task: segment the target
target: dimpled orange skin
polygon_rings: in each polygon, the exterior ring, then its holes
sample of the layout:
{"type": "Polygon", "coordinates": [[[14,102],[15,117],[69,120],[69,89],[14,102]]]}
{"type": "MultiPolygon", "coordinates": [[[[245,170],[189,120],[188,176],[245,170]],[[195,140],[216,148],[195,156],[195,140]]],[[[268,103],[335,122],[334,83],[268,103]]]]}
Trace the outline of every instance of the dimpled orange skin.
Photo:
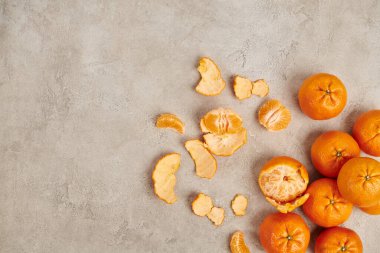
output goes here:
{"type": "Polygon", "coordinates": [[[362,150],[366,153],[375,156],[380,156],[380,110],[371,110],[359,116],[354,125],[353,130],[353,135],[362,150]]]}
{"type": "Polygon", "coordinates": [[[345,162],[354,157],[358,157],[360,154],[360,150],[359,146],[353,137],[348,134],[344,132],[338,131],[330,131],[325,133],[324,133],[317,138],[313,144],[311,150],[311,157],[313,164],[319,172],[323,175],[327,177],[336,178],[338,175],[341,168],[345,162]]]}
{"type": "Polygon", "coordinates": [[[345,87],[343,83],[335,76],[330,74],[324,73],[320,73],[311,76],[305,79],[300,89],[298,94],[299,104],[302,110],[306,115],[315,120],[324,120],[329,119],[335,117],[340,114],[343,110],[347,102],[347,92],[345,87]]]}
{"type": "Polygon", "coordinates": [[[357,233],[350,229],[341,227],[332,227],[334,228],[329,228],[325,230],[317,237],[314,250],[315,253],[335,253],[339,252],[352,253],[363,253],[363,247],[362,242],[360,238],[357,233]]]}
{"type": "Polygon", "coordinates": [[[267,216],[261,224],[259,232],[260,241],[262,245],[267,253],[302,253],[306,252],[310,239],[310,231],[302,217],[296,214],[292,213],[282,214],[284,213],[274,213],[267,216]]]}
{"type": "Polygon", "coordinates": [[[371,215],[379,215],[380,213],[380,200],[373,206],[361,208],[360,209],[364,212],[371,215]]]}
{"type": "Polygon", "coordinates": [[[343,165],[341,169],[337,179],[338,187],[339,191],[344,198],[359,207],[369,207],[375,205],[380,199],[380,162],[368,157],[358,157],[350,160],[343,165]]]}
{"type": "Polygon", "coordinates": [[[313,182],[308,188],[306,192],[310,194],[309,198],[303,205],[303,212],[307,215],[309,219],[318,225],[324,227],[331,227],[339,225],[346,221],[350,216],[352,212],[353,205],[342,197],[338,190],[336,180],[331,179],[327,178],[323,178],[313,182]]]}

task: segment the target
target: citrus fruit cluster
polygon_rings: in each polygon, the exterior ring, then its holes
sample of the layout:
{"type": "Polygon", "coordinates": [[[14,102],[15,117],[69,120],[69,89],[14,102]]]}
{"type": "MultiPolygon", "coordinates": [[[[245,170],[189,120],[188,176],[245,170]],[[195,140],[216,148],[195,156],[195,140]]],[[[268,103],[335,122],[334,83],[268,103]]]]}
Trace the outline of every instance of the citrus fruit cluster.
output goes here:
{"type": "MultiPolygon", "coordinates": [[[[301,206],[305,215],[314,223],[325,228],[316,239],[314,252],[362,252],[363,247],[361,239],[353,230],[339,226],[348,220],[355,205],[368,214],[380,214],[380,164],[377,160],[367,157],[360,157],[361,150],[372,156],[380,156],[380,110],[371,110],[360,115],[353,126],[352,136],[348,133],[336,130],[323,133],[313,143],[310,154],[313,165],[324,177],[309,184],[309,178],[307,170],[303,164],[292,157],[284,156],[276,156],[269,160],[261,169],[258,180],[259,186],[266,200],[279,211],[268,215],[261,224],[259,230],[259,238],[262,246],[268,253],[297,253],[305,252],[310,242],[310,231],[303,218],[291,211],[301,206]]],[[[196,175],[202,178],[211,179],[217,171],[217,162],[214,156],[230,156],[247,142],[247,131],[240,116],[230,109],[218,108],[208,112],[200,120],[200,129],[203,134],[203,141],[196,139],[186,141],[185,147],[194,161],[196,175]]],[[[334,75],[322,73],[308,77],[299,89],[298,99],[301,110],[313,120],[326,120],[337,116],[343,111],[347,101],[347,91],[342,81],[334,75]]],[[[172,205],[176,200],[174,189],[176,181],[175,174],[180,164],[180,154],[173,153],[165,156],[158,161],[152,175],[155,192],[159,198],[172,205]]],[[[258,122],[269,131],[279,131],[287,128],[291,120],[291,113],[279,100],[269,100],[258,109],[258,122]]],[[[201,95],[212,96],[220,94],[226,86],[218,66],[209,58],[200,58],[198,69],[201,79],[195,89],[201,95]]],[[[233,80],[233,87],[236,97],[240,100],[246,99],[254,95],[261,97],[268,96],[270,86],[262,79],[252,81],[237,74],[233,80]]],[[[222,225],[224,218],[224,208],[215,207],[211,198],[203,193],[199,193],[192,203],[192,211],[199,216],[206,216],[217,226],[222,225]]],[[[162,114],[157,119],[156,126],[160,128],[171,128],[183,135],[185,128],[184,124],[175,114],[162,114]]],[[[230,247],[232,253],[250,252],[244,240],[244,232],[237,231],[231,236],[230,247]]],[[[230,204],[235,216],[245,215],[249,200],[238,193],[230,204]]]]}

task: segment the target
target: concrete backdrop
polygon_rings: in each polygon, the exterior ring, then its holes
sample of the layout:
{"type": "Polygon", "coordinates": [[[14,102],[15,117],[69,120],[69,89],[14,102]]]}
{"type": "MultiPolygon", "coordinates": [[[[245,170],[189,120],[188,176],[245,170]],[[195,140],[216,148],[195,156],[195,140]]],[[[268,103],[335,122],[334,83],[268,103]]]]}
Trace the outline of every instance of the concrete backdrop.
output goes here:
{"type": "MultiPolygon", "coordinates": [[[[257,178],[261,166],[272,156],[288,155],[300,160],[307,166],[312,180],[320,177],[311,164],[309,154],[311,143],[323,131],[336,129],[350,131],[355,118],[363,111],[380,107],[380,1],[364,1],[178,1],[162,0],[96,1],[0,0],[0,253],[29,252],[81,253],[120,252],[228,252],[229,237],[237,228],[245,232],[247,243],[253,252],[263,252],[257,234],[259,225],[266,215],[275,211],[264,199],[258,189],[257,178]],[[195,176],[193,162],[183,146],[184,140],[200,136],[198,124],[200,117],[209,110],[220,106],[229,107],[241,114],[249,134],[248,143],[230,158],[218,158],[219,167],[216,175],[210,182],[195,176]],[[297,90],[305,77],[315,72],[330,72],[340,77],[348,88],[348,105],[339,117],[326,121],[313,121],[302,114],[297,104],[297,90]],[[265,99],[254,98],[241,102],[234,97],[230,82],[232,74],[241,74],[253,79],[265,78],[270,85],[270,98],[280,99],[291,110],[293,119],[288,129],[277,133],[269,133],[260,126],[255,116],[259,106],[265,99]],[[182,153],[182,165],[177,174],[178,203],[168,206],[153,194],[150,177],[154,164],[162,154],[173,151],[182,153]],[[220,96],[204,97],[193,90],[199,76],[196,69],[198,58],[205,55],[215,59],[229,84],[220,96]],[[198,217],[191,213],[190,203],[194,195],[201,191],[213,197],[217,205],[226,208],[226,218],[222,227],[216,228],[205,218],[198,217]],[[186,135],[182,136],[168,130],[155,129],[154,124],[156,116],[164,112],[176,113],[186,124],[186,135]],[[234,217],[228,205],[237,192],[249,197],[249,208],[246,217],[234,217]]],[[[345,226],[354,229],[362,238],[366,253],[379,253],[380,217],[366,215],[356,208],[345,226]]],[[[311,252],[319,229],[306,219],[312,231],[311,252]]]]}

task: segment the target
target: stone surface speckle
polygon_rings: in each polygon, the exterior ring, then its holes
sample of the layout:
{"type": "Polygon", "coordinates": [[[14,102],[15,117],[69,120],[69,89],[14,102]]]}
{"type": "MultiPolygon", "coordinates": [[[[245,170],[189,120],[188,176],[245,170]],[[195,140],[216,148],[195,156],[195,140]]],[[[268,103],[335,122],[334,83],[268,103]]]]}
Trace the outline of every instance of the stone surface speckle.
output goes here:
{"type": "MultiPolygon", "coordinates": [[[[320,177],[311,164],[309,153],[311,142],[323,131],[335,129],[349,131],[356,117],[363,111],[380,107],[380,2],[375,0],[303,1],[244,1],[96,0],[84,1],[0,0],[0,253],[43,253],[194,252],[228,252],[229,237],[237,229],[246,232],[246,241],[253,252],[264,252],[258,240],[258,228],[265,215],[275,211],[263,198],[257,184],[257,177],[261,166],[274,155],[290,155],[306,164],[312,180],[320,177]],[[185,140],[200,137],[199,119],[206,111],[221,106],[230,107],[242,115],[249,133],[248,143],[230,158],[217,158],[219,166],[215,177],[210,181],[195,176],[193,162],[183,146],[185,140]],[[326,121],[314,121],[301,114],[296,95],[304,77],[317,72],[330,72],[341,78],[348,90],[348,105],[339,117],[326,121]],[[291,110],[293,119],[288,129],[277,133],[268,132],[260,126],[255,116],[258,108],[265,100],[255,97],[240,103],[234,96],[230,80],[235,73],[254,79],[265,78],[270,86],[270,98],[278,99],[291,110]],[[167,205],[154,196],[150,177],[154,164],[161,155],[172,151],[182,153],[182,164],[177,174],[176,191],[180,199],[173,205],[167,205]],[[209,56],[218,64],[228,85],[220,96],[205,97],[196,93],[194,87],[199,77],[196,67],[199,56],[209,56]],[[212,196],[217,206],[225,208],[226,216],[223,226],[216,228],[207,219],[192,215],[190,204],[194,196],[201,191],[212,196]],[[176,113],[186,124],[186,136],[181,136],[171,131],[154,128],[155,117],[162,112],[176,113]],[[238,192],[249,198],[247,216],[234,217],[229,203],[238,192]]],[[[356,208],[345,226],[358,232],[364,242],[364,252],[377,253],[380,246],[380,217],[366,215],[356,208]]],[[[309,252],[313,252],[314,240],[320,230],[306,220],[313,232],[309,252]]]]}

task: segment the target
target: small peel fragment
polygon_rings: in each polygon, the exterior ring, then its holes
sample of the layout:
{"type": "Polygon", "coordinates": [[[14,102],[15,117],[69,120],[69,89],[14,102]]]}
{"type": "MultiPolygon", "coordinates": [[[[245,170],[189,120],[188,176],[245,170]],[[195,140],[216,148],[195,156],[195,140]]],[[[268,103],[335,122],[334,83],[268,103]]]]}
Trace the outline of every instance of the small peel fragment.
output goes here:
{"type": "Polygon", "coordinates": [[[298,207],[302,206],[307,200],[309,197],[309,193],[307,193],[303,195],[290,202],[284,203],[283,204],[279,203],[275,200],[268,197],[266,197],[266,200],[272,205],[280,212],[282,213],[286,213],[291,212],[298,207]]]}
{"type": "Polygon", "coordinates": [[[250,253],[250,251],[246,244],[245,245],[244,237],[244,233],[241,231],[236,231],[232,236],[230,242],[230,247],[231,253],[250,253]]]}
{"type": "Polygon", "coordinates": [[[152,178],[154,186],[154,191],[156,195],[167,203],[170,204],[174,203],[177,199],[175,194],[174,189],[176,183],[176,179],[175,174],[178,169],[180,165],[180,160],[181,156],[177,153],[171,153],[162,157],[157,163],[154,169],[152,174],[152,178]]]}
{"type": "Polygon", "coordinates": [[[168,113],[167,113],[159,115],[156,121],[156,127],[159,128],[169,128],[181,134],[184,134],[185,130],[185,126],[184,124],[176,115],[168,113]]]}
{"type": "Polygon", "coordinates": [[[253,82],[252,83],[253,87],[252,88],[252,94],[253,94],[260,97],[264,97],[268,95],[269,93],[269,87],[265,80],[264,79],[260,79],[253,82]]]}
{"type": "Polygon", "coordinates": [[[220,135],[212,133],[205,134],[203,137],[205,141],[205,146],[209,151],[215,155],[220,156],[230,156],[246,143],[247,139],[247,134],[246,129],[243,128],[239,133],[229,134],[224,134],[220,135]]]}
{"type": "Polygon", "coordinates": [[[201,79],[195,89],[199,93],[206,96],[213,96],[217,95],[221,93],[225,87],[225,82],[221,76],[221,73],[218,67],[211,59],[206,57],[202,57],[199,61],[199,65],[197,69],[201,76],[201,79]]]}
{"type": "Polygon", "coordinates": [[[199,216],[203,217],[209,214],[211,211],[213,207],[212,198],[202,193],[199,193],[192,203],[192,209],[194,213],[195,214],[199,216]]]}
{"type": "Polygon", "coordinates": [[[231,203],[231,206],[233,211],[236,216],[242,216],[246,214],[246,210],[248,205],[248,201],[246,197],[242,195],[238,194],[234,197],[234,198],[231,203]]]}
{"type": "Polygon", "coordinates": [[[220,226],[222,224],[225,216],[225,212],[223,208],[213,206],[211,210],[207,215],[207,217],[215,224],[213,225],[220,226]]]}
{"type": "Polygon", "coordinates": [[[185,148],[187,149],[191,156],[195,164],[196,174],[200,177],[210,179],[215,175],[217,168],[217,164],[216,160],[213,156],[204,145],[204,143],[199,140],[190,140],[185,143],[185,148]]]}
{"type": "Polygon", "coordinates": [[[279,131],[284,129],[287,128],[291,120],[291,114],[289,110],[277,100],[269,100],[260,107],[258,114],[258,116],[260,124],[264,126],[267,130],[272,131],[279,131]]]}
{"type": "Polygon", "coordinates": [[[246,99],[252,96],[253,84],[249,79],[242,77],[237,75],[237,76],[234,77],[233,86],[235,94],[236,97],[240,100],[246,99]]]}
{"type": "Polygon", "coordinates": [[[264,79],[260,79],[255,81],[251,81],[247,78],[236,75],[234,78],[233,85],[235,95],[239,100],[243,100],[248,98],[254,95],[261,97],[266,97],[269,93],[269,87],[265,80],[264,79]]]}

